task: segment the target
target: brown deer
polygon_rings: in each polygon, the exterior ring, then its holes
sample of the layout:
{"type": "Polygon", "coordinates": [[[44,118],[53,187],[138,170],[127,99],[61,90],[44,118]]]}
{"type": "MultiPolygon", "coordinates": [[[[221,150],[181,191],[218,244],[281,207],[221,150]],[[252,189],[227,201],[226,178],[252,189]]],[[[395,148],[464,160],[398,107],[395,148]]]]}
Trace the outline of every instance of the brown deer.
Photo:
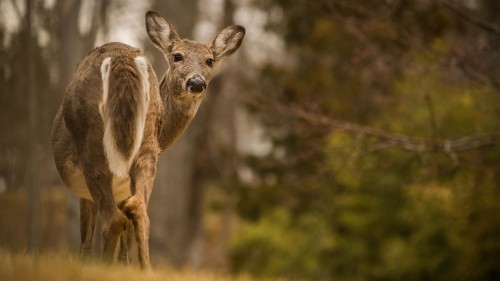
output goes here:
{"type": "Polygon", "coordinates": [[[202,100],[214,67],[225,58],[233,54],[241,45],[245,32],[243,26],[233,25],[225,28],[217,33],[210,44],[181,39],[167,20],[153,11],[147,11],[146,16],[147,32],[154,45],[165,55],[169,68],[159,84],[151,65],[140,50],[121,43],[109,43],[91,50],[79,63],[72,80],[66,90],[62,104],[55,118],[51,138],[56,166],[65,184],[80,197],[81,241],[80,253],[84,257],[90,255],[97,212],[101,215],[103,223],[103,258],[111,262],[115,260],[120,239],[120,257],[127,255],[126,231],[131,220],[138,248],[139,261],[142,268],[150,268],[148,240],[150,223],[146,210],[153,186],[158,157],[165,150],[181,135],[195,115],[202,100]]]}

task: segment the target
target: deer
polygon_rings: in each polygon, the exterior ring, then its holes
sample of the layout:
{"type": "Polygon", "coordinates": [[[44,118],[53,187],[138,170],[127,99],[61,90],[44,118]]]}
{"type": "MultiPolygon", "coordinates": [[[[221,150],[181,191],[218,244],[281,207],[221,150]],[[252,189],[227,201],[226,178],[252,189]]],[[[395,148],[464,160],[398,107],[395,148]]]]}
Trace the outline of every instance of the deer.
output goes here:
{"type": "Polygon", "coordinates": [[[180,137],[193,119],[204,97],[214,69],[225,59],[233,54],[239,49],[245,35],[245,28],[239,25],[230,25],[217,32],[210,43],[181,39],[167,19],[153,11],[148,11],[145,16],[147,33],[154,46],[165,56],[169,66],[159,84],[151,64],[140,50],[122,43],[112,42],[93,49],[81,59],[70,82],[65,91],[62,103],[54,120],[51,136],[51,141],[56,167],[65,185],[80,198],[80,230],[81,236],[80,257],[88,257],[91,253],[97,214],[101,216],[103,242],[102,259],[112,263],[127,256],[128,234],[135,236],[140,267],[144,269],[150,269],[149,244],[150,223],[147,210],[156,173],[158,157],[180,137]]]}

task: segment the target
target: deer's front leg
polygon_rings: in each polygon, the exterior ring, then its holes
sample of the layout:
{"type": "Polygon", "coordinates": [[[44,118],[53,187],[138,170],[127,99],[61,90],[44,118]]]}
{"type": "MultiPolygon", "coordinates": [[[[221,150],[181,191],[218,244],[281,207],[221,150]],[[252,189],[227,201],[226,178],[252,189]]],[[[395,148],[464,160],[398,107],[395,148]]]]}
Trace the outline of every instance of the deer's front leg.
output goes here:
{"type": "Polygon", "coordinates": [[[157,158],[156,154],[151,153],[149,154],[143,154],[136,159],[130,172],[131,180],[131,187],[134,195],[125,201],[123,210],[132,221],[134,226],[134,232],[138,248],[138,256],[140,264],[143,269],[150,269],[149,248],[149,233],[150,223],[147,211],[147,207],[149,199],[151,193],[156,172],[156,166],[157,158]]]}
{"type": "Polygon", "coordinates": [[[97,211],[97,205],[93,202],[89,200],[81,198],[80,201],[80,227],[81,239],[80,254],[82,259],[88,259],[92,252],[93,235],[95,226],[97,211]]]}

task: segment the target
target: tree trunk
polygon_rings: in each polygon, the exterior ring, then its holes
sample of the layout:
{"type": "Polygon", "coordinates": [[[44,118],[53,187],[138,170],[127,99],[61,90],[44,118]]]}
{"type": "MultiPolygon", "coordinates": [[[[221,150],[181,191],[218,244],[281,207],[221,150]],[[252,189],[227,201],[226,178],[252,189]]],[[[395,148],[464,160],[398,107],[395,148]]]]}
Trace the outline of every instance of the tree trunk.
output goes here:
{"type": "MultiPolygon", "coordinates": [[[[186,237],[191,237],[190,232],[191,217],[189,217],[190,199],[193,189],[194,146],[197,133],[196,119],[178,141],[161,156],[158,165],[156,182],[149,208],[152,228],[151,226],[150,249],[158,255],[165,255],[174,266],[184,266],[188,261],[187,248],[191,241],[186,241],[186,237]]],[[[193,31],[195,26],[198,12],[198,0],[176,0],[174,1],[156,1],[153,6],[153,10],[157,11],[168,19],[182,38],[192,38],[193,31]]],[[[150,51],[153,55],[153,64],[159,79],[161,79],[167,68],[166,60],[161,53],[150,47],[150,51]]]]}
{"type": "Polygon", "coordinates": [[[30,140],[28,146],[27,176],[25,177],[28,197],[29,231],[28,251],[33,252],[38,251],[39,246],[38,239],[40,235],[39,222],[39,190],[40,186],[39,173],[39,168],[40,153],[37,134],[36,135],[38,118],[37,105],[37,99],[35,70],[37,61],[35,58],[36,37],[34,36],[32,20],[33,12],[33,0],[26,0],[26,36],[28,68],[28,99],[27,103],[28,109],[28,127],[30,134],[30,140]]]}

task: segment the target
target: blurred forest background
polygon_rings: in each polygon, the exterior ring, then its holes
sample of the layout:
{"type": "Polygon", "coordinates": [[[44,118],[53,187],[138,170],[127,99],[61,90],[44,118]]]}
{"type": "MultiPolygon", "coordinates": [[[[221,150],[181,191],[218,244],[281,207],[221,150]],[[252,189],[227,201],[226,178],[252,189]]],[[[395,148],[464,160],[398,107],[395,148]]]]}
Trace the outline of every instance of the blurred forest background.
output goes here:
{"type": "Polygon", "coordinates": [[[145,10],[152,9],[167,17],[181,36],[209,42],[218,29],[232,23],[243,24],[248,30],[241,50],[221,67],[197,116],[184,136],[161,157],[150,207],[151,229],[150,246],[154,263],[167,262],[176,267],[201,268],[251,274],[257,277],[308,280],[500,280],[500,16],[500,0],[199,0],[137,1],[129,0],[0,0],[0,249],[36,252],[67,251],[77,253],[79,242],[78,199],[64,187],[54,167],[49,140],[52,121],[77,62],[94,46],[116,40],[144,49],[160,79],[167,66],[147,38],[144,23],[145,10]]]}

